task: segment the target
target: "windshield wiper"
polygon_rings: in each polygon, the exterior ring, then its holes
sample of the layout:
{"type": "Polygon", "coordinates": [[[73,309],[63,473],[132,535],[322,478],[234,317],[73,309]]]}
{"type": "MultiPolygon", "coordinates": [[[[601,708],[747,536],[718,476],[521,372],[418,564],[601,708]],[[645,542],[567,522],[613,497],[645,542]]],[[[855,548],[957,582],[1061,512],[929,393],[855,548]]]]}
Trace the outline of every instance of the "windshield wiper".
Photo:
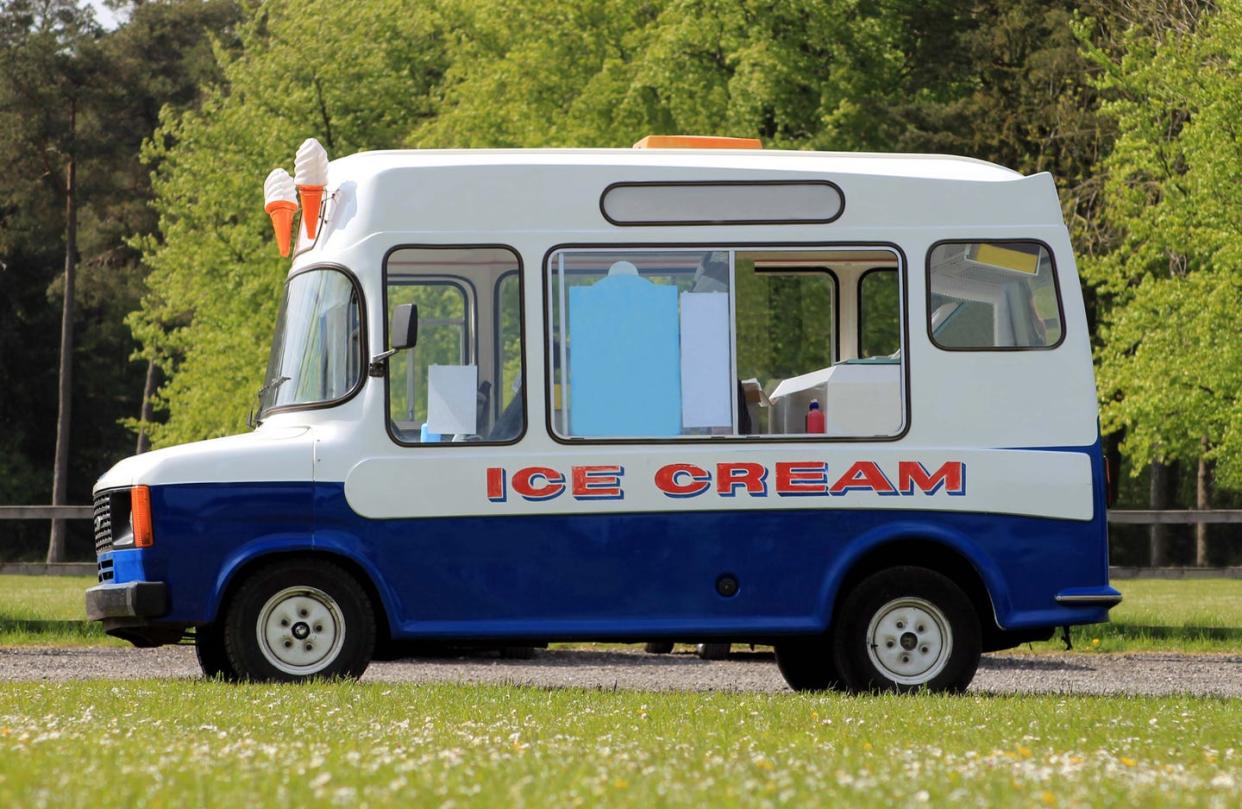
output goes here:
{"type": "Polygon", "coordinates": [[[285,382],[290,380],[290,377],[285,376],[281,376],[272,380],[263,386],[258,390],[257,395],[261,400],[264,395],[270,391],[273,391],[285,382]]]}
{"type": "Polygon", "coordinates": [[[256,394],[258,401],[258,411],[259,417],[255,417],[255,411],[251,411],[251,413],[247,420],[248,424],[252,429],[262,423],[263,401],[265,394],[276,389],[291,378],[283,375],[270,381],[259,389],[256,394]]]}

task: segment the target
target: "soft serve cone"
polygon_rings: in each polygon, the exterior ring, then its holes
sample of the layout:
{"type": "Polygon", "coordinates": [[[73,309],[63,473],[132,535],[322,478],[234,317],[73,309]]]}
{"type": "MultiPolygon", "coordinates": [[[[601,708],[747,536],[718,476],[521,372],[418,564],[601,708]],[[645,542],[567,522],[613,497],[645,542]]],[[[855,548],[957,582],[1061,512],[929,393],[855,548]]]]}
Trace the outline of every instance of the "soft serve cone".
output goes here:
{"type": "Polygon", "coordinates": [[[288,257],[290,253],[292,234],[293,217],[298,208],[297,196],[293,180],[283,168],[278,168],[271,171],[264,182],[265,209],[271,219],[281,257],[288,257]]]}
{"type": "Polygon", "coordinates": [[[295,183],[300,200],[303,213],[302,219],[308,239],[314,240],[316,234],[323,195],[327,181],[328,165],[328,155],[323,146],[313,137],[304,141],[297,151],[295,159],[295,183]]]}

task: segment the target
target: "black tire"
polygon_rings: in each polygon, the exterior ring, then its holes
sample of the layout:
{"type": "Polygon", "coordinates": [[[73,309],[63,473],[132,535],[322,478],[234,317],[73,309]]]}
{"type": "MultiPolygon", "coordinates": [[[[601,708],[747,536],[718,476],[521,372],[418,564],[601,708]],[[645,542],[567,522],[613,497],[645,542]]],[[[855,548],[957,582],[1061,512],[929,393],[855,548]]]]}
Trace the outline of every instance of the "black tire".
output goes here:
{"type": "Polygon", "coordinates": [[[266,566],[249,576],[225,606],[224,637],[227,659],[241,680],[269,682],[292,682],[318,678],[359,678],[367,668],[375,646],[376,624],[372,604],[357,579],[332,562],[315,559],[299,559],[266,566]],[[260,620],[268,630],[263,634],[272,640],[260,640],[260,620]]]}
{"type": "Polygon", "coordinates": [[[655,654],[659,655],[666,654],[670,654],[674,648],[674,642],[647,642],[644,646],[644,651],[649,654],[655,654]]]}
{"type": "Polygon", "coordinates": [[[819,691],[840,689],[842,685],[840,674],[835,664],[831,634],[805,638],[794,638],[775,644],[774,649],[778,668],[789,687],[796,691],[819,691]]]}
{"type": "Polygon", "coordinates": [[[846,687],[853,692],[908,692],[924,689],[933,692],[961,692],[971,683],[981,656],[981,632],[979,619],[973,604],[960,587],[940,573],[921,567],[895,567],[870,575],[847,594],[834,621],[834,662],[846,687]]]}
{"type": "Polygon", "coordinates": [[[238,677],[227,657],[223,632],[218,624],[210,624],[195,627],[195,646],[197,659],[204,676],[209,679],[221,679],[229,682],[236,681],[238,677]]]}
{"type": "Polygon", "coordinates": [[[701,643],[697,645],[697,653],[699,658],[705,660],[724,660],[728,659],[731,649],[731,643],[701,643]]]}

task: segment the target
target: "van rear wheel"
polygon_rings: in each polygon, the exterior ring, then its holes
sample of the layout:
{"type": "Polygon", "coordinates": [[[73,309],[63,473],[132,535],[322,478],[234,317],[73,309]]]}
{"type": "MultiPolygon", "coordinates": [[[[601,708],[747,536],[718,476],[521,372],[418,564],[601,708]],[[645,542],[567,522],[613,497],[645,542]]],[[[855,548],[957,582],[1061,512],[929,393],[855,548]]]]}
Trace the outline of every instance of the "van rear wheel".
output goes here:
{"type": "Polygon", "coordinates": [[[366,670],[375,646],[375,618],[369,598],[352,575],[334,564],[320,560],[298,560],[261,569],[244,582],[226,607],[224,638],[228,661],[242,680],[275,682],[337,677],[358,678],[366,670]]]}
{"type": "Polygon", "coordinates": [[[921,567],[896,567],[876,573],[859,583],[846,597],[835,620],[834,661],[847,688],[857,692],[880,691],[908,692],[924,689],[934,692],[961,692],[973,680],[981,655],[981,631],[978,616],[969,598],[954,582],[937,572],[921,567]]]}

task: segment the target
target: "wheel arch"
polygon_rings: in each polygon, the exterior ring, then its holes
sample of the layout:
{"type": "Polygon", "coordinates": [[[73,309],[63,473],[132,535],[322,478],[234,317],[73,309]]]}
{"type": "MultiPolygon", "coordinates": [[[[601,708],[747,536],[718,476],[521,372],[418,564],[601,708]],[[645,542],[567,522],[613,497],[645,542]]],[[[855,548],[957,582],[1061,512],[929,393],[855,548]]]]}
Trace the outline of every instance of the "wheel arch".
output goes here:
{"type": "Polygon", "coordinates": [[[276,547],[257,548],[235,557],[222,569],[211,605],[209,620],[214,621],[218,618],[221,608],[246,579],[259,569],[296,559],[317,559],[333,563],[353,577],[363,589],[372,605],[376,626],[376,641],[385,641],[391,638],[388,605],[377,584],[376,572],[363,562],[346,554],[313,546],[309,541],[303,544],[289,544],[276,547]]]}
{"type": "Polygon", "coordinates": [[[823,594],[822,613],[825,627],[830,624],[850,590],[869,575],[890,567],[913,566],[923,567],[942,574],[961,587],[976,609],[987,647],[989,640],[1002,634],[1004,617],[1008,611],[1008,592],[999,572],[983,553],[966,537],[929,526],[911,525],[895,525],[881,532],[861,537],[830,571],[823,594]]]}

